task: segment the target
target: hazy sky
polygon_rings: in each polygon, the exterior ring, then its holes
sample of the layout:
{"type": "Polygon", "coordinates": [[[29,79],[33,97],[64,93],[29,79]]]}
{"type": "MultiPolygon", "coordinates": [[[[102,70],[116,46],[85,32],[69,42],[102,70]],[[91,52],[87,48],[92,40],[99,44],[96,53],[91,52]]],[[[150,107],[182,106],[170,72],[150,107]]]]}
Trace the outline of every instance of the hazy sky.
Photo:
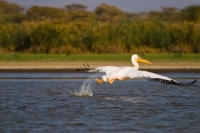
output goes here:
{"type": "Polygon", "coordinates": [[[160,6],[172,7],[177,7],[181,9],[187,6],[194,4],[200,4],[200,0],[6,0],[9,2],[16,3],[22,6],[27,8],[33,5],[47,6],[51,6],[63,8],[68,4],[77,3],[82,4],[88,7],[87,10],[92,11],[94,11],[95,8],[102,3],[106,3],[110,5],[116,6],[123,10],[123,11],[130,12],[138,12],[154,10],[160,10],[160,6]]]}

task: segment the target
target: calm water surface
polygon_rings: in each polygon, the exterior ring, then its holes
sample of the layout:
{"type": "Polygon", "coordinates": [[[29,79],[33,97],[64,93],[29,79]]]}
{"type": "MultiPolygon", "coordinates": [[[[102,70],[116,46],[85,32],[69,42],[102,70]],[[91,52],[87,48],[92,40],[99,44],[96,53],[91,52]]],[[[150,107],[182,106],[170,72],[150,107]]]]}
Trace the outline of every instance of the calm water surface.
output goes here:
{"type": "MultiPolygon", "coordinates": [[[[105,83],[100,85],[92,81],[90,87],[94,95],[90,97],[77,97],[70,94],[69,90],[78,92],[85,81],[84,77],[88,77],[92,74],[76,73],[0,73],[0,132],[20,132],[88,132],[160,132],[200,132],[200,81],[196,82],[196,87],[189,88],[179,87],[171,85],[165,85],[153,82],[140,80],[117,81],[112,85],[110,85],[105,83]]],[[[200,78],[200,73],[162,73],[162,75],[168,76],[184,82],[189,82],[196,78],[200,78]]]]}

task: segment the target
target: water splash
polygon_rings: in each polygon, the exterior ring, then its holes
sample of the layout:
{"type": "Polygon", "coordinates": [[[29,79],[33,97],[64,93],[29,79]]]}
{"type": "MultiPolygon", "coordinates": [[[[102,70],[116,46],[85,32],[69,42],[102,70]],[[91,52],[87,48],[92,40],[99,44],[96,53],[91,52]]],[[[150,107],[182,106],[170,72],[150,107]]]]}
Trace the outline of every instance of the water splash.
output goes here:
{"type": "Polygon", "coordinates": [[[92,82],[93,82],[95,77],[97,77],[97,75],[94,75],[92,76],[84,81],[84,82],[80,88],[81,89],[77,92],[75,91],[73,92],[69,90],[70,93],[74,96],[86,97],[90,97],[93,96],[92,88],[93,88],[92,82]]]}

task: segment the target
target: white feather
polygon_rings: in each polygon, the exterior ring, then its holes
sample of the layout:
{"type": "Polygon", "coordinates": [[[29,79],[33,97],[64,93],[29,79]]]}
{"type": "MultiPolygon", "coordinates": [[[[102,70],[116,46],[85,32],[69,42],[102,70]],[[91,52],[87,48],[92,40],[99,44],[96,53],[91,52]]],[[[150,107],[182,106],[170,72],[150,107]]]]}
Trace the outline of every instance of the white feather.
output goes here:
{"type": "Polygon", "coordinates": [[[101,75],[101,79],[97,79],[95,80],[99,83],[102,83],[102,81],[107,82],[107,81],[111,84],[116,80],[137,79],[146,79],[151,81],[155,81],[167,84],[172,84],[180,86],[193,86],[192,84],[196,82],[197,80],[194,81],[190,83],[186,84],[178,83],[177,81],[167,77],[150,72],[138,70],[139,68],[139,63],[138,65],[137,61],[143,62],[148,64],[152,64],[150,62],[140,57],[136,54],[134,54],[133,56],[132,54],[131,60],[134,66],[132,67],[127,66],[123,67],[111,66],[104,66],[93,69],[88,72],[97,72],[104,73],[104,74],[102,77],[101,75]]]}

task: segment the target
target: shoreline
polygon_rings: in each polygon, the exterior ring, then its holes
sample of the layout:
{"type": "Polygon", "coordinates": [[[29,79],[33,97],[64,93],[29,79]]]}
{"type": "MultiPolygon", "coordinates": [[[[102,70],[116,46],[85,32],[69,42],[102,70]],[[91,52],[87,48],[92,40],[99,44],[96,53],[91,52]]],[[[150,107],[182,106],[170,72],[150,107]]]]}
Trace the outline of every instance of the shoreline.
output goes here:
{"type": "MultiPolygon", "coordinates": [[[[81,65],[82,67],[84,62],[0,62],[0,72],[53,72],[79,72],[81,71],[76,71],[76,69],[79,69],[81,65]]],[[[152,62],[153,65],[149,65],[141,63],[140,64],[140,70],[155,72],[200,72],[200,62],[152,62]]],[[[95,68],[101,66],[132,66],[132,64],[131,63],[123,62],[88,62],[91,68],[95,68]]]]}
{"type": "MultiPolygon", "coordinates": [[[[0,69],[0,73],[87,73],[87,71],[76,71],[76,69],[3,69],[5,70],[0,69]]],[[[167,73],[174,72],[189,73],[200,73],[200,69],[194,69],[190,70],[186,69],[140,69],[140,70],[152,72],[157,73],[167,73]]]]}

